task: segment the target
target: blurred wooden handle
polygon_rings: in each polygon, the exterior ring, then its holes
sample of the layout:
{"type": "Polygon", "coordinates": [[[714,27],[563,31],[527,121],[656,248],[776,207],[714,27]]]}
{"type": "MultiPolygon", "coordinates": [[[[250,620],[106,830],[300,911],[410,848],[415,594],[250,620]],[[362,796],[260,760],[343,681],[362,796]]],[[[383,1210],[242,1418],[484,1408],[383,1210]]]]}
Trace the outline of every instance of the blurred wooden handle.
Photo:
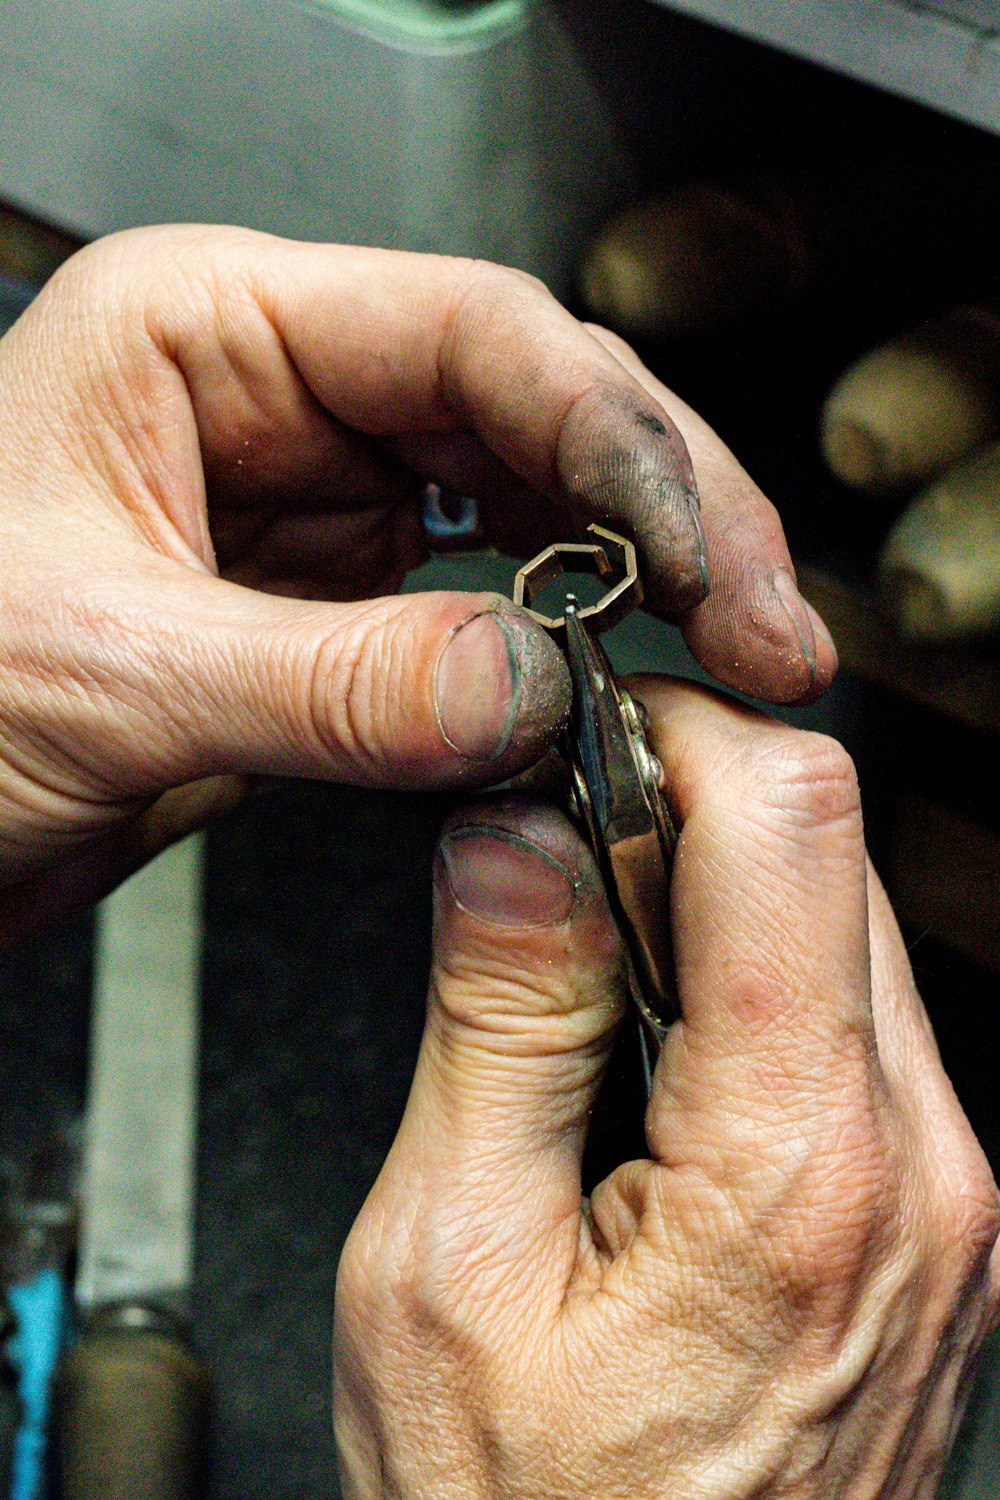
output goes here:
{"type": "Polygon", "coordinates": [[[941,641],[982,636],[1000,628],[1000,444],[992,445],[965,462],[952,467],[918,495],[890,531],[878,562],[881,598],[903,636],[921,641],[941,641]]]}
{"type": "Polygon", "coordinates": [[[579,272],[580,293],[590,312],[630,338],[665,337],[720,328],[747,316],[776,310],[794,298],[805,276],[806,252],[792,215],[782,203],[755,198],[751,191],[702,182],[627,207],[607,224],[586,253],[579,272]]]}
{"type": "Polygon", "coordinates": [[[873,495],[893,496],[923,482],[994,438],[1000,431],[1000,312],[986,305],[957,307],[865,353],[842,374],[825,400],[821,424],[821,443],[828,468],[845,483],[873,495]]]}
{"type": "Polygon", "coordinates": [[[199,1500],[204,1472],[210,1408],[210,1377],[180,1338],[157,1328],[104,1327],[96,1326],[70,1350],[62,1366],[57,1388],[57,1445],[58,1493],[62,1500],[199,1500]]]}

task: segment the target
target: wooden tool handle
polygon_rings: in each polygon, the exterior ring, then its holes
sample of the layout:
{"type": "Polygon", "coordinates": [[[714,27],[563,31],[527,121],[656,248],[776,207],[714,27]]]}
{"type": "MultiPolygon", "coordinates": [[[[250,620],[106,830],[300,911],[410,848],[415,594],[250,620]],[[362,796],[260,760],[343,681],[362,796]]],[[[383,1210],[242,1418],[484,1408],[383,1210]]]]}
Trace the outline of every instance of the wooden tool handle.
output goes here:
{"type": "Polygon", "coordinates": [[[57,1462],[60,1500],[197,1500],[201,1493],[210,1411],[210,1377],[179,1336],[159,1327],[102,1326],[97,1323],[70,1350],[62,1366],[57,1387],[57,1462]]]}
{"type": "Polygon", "coordinates": [[[986,635],[1000,628],[1000,441],[948,470],[917,496],[891,529],[878,562],[881,599],[903,635],[913,640],[940,641],[986,635]]]}
{"type": "Polygon", "coordinates": [[[860,356],[839,378],[825,400],[821,424],[821,443],[828,466],[843,482],[872,495],[892,497],[925,481],[996,437],[1000,429],[1000,310],[986,304],[956,307],[905,332],[860,356]]]}

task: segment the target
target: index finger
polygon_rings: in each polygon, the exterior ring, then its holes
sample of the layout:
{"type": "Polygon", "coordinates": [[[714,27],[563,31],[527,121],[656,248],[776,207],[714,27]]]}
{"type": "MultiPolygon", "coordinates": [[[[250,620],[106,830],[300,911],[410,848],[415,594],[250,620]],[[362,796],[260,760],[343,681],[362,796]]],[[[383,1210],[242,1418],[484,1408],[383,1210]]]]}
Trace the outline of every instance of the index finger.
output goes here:
{"type": "Polygon", "coordinates": [[[694,475],[684,439],[664,409],[534,277],[492,264],[392,252],[292,247],[303,263],[277,287],[286,339],[299,370],[323,404],[350,425],[373,434],[471,431],[518,477],[544,496],[564,503],[582,526],[595,520],[628,530],[640,548],[656,603],[672,612],[686,611],[707,595],[708,576],[694,475]]]}
{"type": "Polygon", "coordinates": [[[844,1097],[852,1078],[862,1090],[882,1087],[872,1011],[866,857],[856,775],[846,751],[827,736],[798,731],[696,686],[646,678],[635,689],[651,714],[651,735],[681,827],[672,881],[672,910],[682,1019],[664,1045],[647,1126],[654,1155],[668,1156],[692,1125],[722,1153],[756,1151],[762,1138],[786,1139],[793,1122],[817,1120],[844,1097]]]}
{"type": "Polygon", "coordinates": [[[599,327],[594,334],[673,418],[687,443],[702,498],[702,514],[712,581],[711,594],[683,619],[681,627],[688,646],[702,666],[719,680],[754,697],[776,702],[802,702],[818,696],[830,683],[838,666],[836,647],[820,615],[798,593],[794,569],[777,511],[708,424],[643,366],[635,352],[617,336],[599,327]]]}
{"type": "MultiPolygon", "coordinates": [[[[715,589],[705,629],[691,637],[694,650],[707,669],[757,696],[796,700],[824,686],[833,670],[816,669],[811,630],[796,592],[780,525],[771,509],[744,503],[739,494],[725,501],[732,531],[739,521],[743,540],[738,570],[710,536],[707,552],[690,453],[666,402],[530,276],[488,264],[388,251],[291,243],[243,231],[202,232],[183,252],[197,262],[215,300],[236,308],[234,317],[202,319],[210,335],[224,328],[223,358],[206,357],[206,331],[192,319],[190,295],[180,299],[161,265],[149,288],[195,406],[203,444],[219,389],[218,364],[239,377],[261,402],[275,387],[274,335],[288,356],[289,378],[300,379],[323,409],[354,430],[376,438],[471,433],[513,476],[583,526],[596,519],[633,536],[639,548],[649,605],[663,614],[686,615],[715,589]],[[774,590],[776,570],[791,583],[792,613],[774,590]],[[240,308],[249,299],[266,315],[254,322],[240,308]]],[[[523,507],[532,501],[515,483],[509,504],[523,507]]],[[[720,487],[714,472],[705,478],[713,492],[720,487]]],[[[281,405],[272,400],[280,432],[281,405]]]]}

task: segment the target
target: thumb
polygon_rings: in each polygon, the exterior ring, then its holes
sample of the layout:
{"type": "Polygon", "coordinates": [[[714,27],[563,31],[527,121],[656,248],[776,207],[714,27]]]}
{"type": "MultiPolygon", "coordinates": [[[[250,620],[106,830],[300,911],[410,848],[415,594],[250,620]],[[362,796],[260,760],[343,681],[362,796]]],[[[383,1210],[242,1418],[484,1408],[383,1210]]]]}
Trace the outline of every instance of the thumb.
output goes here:
{"type": "MultiPolygon", "coordinates": [[[[567,668],[556,646],[529,616],[500,595],[433,593],[334,605],[265,595],[213,578],[195,578],[186,570],[147,584],[121,621],[123,641],[111,643],[115,741],[106,751],[119,775],[132,775],[131,795],[156,793],[164,787],[220,774],[297,775],[369,785],[424,788],[500,781],[541,756],[569,712],[570,690],[567,668]]],[[[101,736],[99,722],[92,735],[98,755],[101,736]]]]}
{"type": "Polygon", "coordinates": [[[463,809],[444,825],[435,864],[435,936],[426,1028],[410,1101],[389,1165],[394,1190],[406,1201],[434,1205],[434,1222],[448,1224],[453,1251],[473,1257],[476,1294],[491,1294],[491,1269],[508,1282],[519,1265],[530,1279],[539,1275],[535,1252],[545,1245],[545,1264],[568,1279],[579,1248],[580,1164],[587,1123],[624,1001],[623,952],[595,863],[577,832],[555,808],[520,798],[507,798],[463,809]]]}

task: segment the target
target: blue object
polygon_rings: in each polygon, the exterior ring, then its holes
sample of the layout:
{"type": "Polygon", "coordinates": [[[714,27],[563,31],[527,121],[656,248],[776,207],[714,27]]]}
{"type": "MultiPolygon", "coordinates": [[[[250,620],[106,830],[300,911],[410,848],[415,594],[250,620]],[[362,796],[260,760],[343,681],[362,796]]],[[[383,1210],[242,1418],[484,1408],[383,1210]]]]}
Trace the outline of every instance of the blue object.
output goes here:
{"type": "Polygon", "coordinates": [[[43,1500],[46,1493],[46,1461],[53,1375],[68,1331],[70,1308],[67,1286],[60,1272],[52,1267],[44,1267],[29,1279],[9,1288],[8,1299],[17,1321],[17,1331],[11,1343],[11,1353],[19,1378],[18,1387],[22,1410],[22,1423],[15,1439],[11,1500],[43,1500]]]}
{"type": "Polygon", "coordinates": [[[446,550],[461,550],[466,546],[481,546],[483,542],[477,502],[475,498],[444,490],[435,483],[430,482],[425,485],[423,496],[422,522],[426,538],[430,547],[446,550]]]}

